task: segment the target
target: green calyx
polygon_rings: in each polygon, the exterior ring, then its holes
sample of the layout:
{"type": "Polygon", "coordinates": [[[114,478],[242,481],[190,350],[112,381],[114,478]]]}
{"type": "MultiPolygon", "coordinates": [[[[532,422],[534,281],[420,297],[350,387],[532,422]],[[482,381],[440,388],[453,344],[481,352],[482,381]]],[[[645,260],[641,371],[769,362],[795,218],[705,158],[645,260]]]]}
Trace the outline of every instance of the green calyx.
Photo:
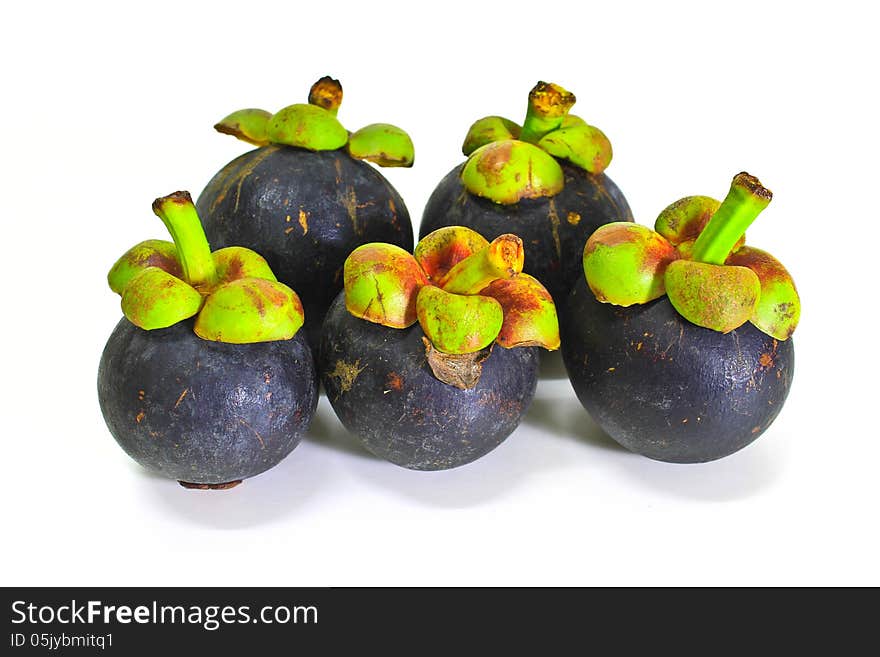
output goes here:
{"type": "MultiPolygon", "coordinates": [[[[394,328],[405,328],[417,321],[432,345],[431,358],[436,373],[444,368],[442,355],[475,354],[496,343],[503,347],[534,346],[556,349],[559,345],[559,331],[555,307],[549,293],[537,280],[523,273],[523,242],[515,235],[502,235],[490,242],[466,227],[453,226],[436,230],[418,242],[414,256],[391,244],[374,243],[360,246],[350,254],[344,265],[345,302],[349,312],[357,317],[394,328]]],[[[483,361],[475,357],[470,364],[483,361]]]]}
{"type": "Polygon", "coordinates": [[[600,227],[587,241],[583,254],[583,267],[588,284],[598,300],[624,306],[646,303],[665,294],[664,273],[667,266],[678,257],[675,247],[659,234],[642,225],[629,222],[614,222],[600,227]]]}
{"type": "Polygon", "coordinates": [[[249,108],[235,111],[214,125],[215,130],[223,134],[228,134],[248,143],[258,146],[264,146],[270,143],[267,133],[268,123],[273,114],[261,109],[249,108]]]}
{"type": "Polygon", "coordinates": [[[163,221],[174,241],[152,240],[140,243],[125,253],[109,271],[108,280],[111,289],[122,297],[122,310],[127,319],[144,331],[165,328],[196,315],[194,330],[203,339],[237,344],[291,339],[303,324],[303,310],[299,298],[291,289],[277,281],[268,264],[259,254],[242,247],[227,247],[212,254],[189,192],[176,192],[153,202],[153,210],[163,221]]]}
{"type": "Polygon", "coordinates": [[[744,246],[746,230],[769,203],[773,195],[755,178],[745,172],[734,177],[729,193],[722,202],[703,196],[686,197],[668,206],[657,218],[654,231],[634,224],[614,223],[600,227],[588,240],[584,250],[583,262],[586,281],[598,300],[622,306],[646,303],[665,294],[676,309],[685,319],[699,326],[726,333],[749,321],[759,329],[777,339],[784,340],[791,336],[800,318],[800,301],[792,278],[779,261],[764,251],[744,246]]]}
{"type": "Polygon", "coordinates": [[[314,151],[330,151],[346,147],[351,157],[369,161],[384,167],[411,167],[414,160],[413,144],[406,132],[396,126],[382,123],[372,124],[350,134],[336,117],[343,97],[342,87],[338,80],[325,76],[312,85],[308,97],[308,103],[293,104],[280,110],[274,114],[260,109],[247,109],[234,112],[214,126],[218,132],[232,135],[248,143],[260,146],[279,144],[314,151]]]}
{"type": "Polygon", "coordinates": [[[269,119],[267,127],[267,137],[271,143],[292,146],[314,151],[326,151],[339,149],[348,142],[348,133],[335,116],[318,106],[306,104],[294,104],[280,110],[269,119]]]}
{"type": "Polygon", "coordinates": [[[487,116],[473,123],[464,140],[462,151],[469,158],[462,172],[462,183],[472,193],[501,204],[512,204],[522,199],[555,195],[564,186],[564,174],[554,158],[565,160],[590,173],[599,174],[610,164],[612,153],[610,141],[599,129],[589,125],[581,118],[568,113],[575,102],[575,96],[558,85],[539,82],[530,92],[525,121],[522,126],[501,116],[487,116]],[[503,145],[497,148],[489,148],[493,145],[503,145]]]}
{"type": "Polygon", "coordinates": [[[536,198],[555,195],[564,187],[564,174],[561,167],[552,156],[534,145],[516,140],[506,140],[487,144],[474,151],[466,162],[461,174],[462,183],[471,193],[501,204],[514,204],[525,198],[536,198]]]}
{"type": "Polygon", "coordinates": [[[417,300],[417,314],[420,325],[436,349],[448,354],[463,354],[476,352],[490,345],[496,338],[500,332],[504,317],[501,305],[493,298],[480,295],[463,295],[446,292],[440,288],[432,286],[424,286],[419,292],[417,300]]]}
{"type": "Polygon", "coordinates": [[[348,152],[353,157],[370,161],[384,167],[411,167],[414,162],[414,147],[411,139],[408,134],[398,127],[388,124],[378,123],[368,125],[353,133],[350,137],[348,143],[348,152]]]}

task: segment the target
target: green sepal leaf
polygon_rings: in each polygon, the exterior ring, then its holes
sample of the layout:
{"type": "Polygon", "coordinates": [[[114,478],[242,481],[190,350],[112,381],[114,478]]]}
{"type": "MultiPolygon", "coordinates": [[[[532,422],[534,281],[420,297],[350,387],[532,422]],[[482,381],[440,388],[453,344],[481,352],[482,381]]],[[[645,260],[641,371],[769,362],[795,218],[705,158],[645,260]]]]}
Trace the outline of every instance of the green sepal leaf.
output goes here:
{"type": "Polygon", "coordinates": [[[412,167],[414,160],[414,147],[410,136],[400,128],[390,124],[380,123],[374,123],[366,126],[351,134],[348,143],[348,153],[355,158],[370,161],[382,167],[412,167]]]}
{"type": "Polygon", "coordinates": [[[678,257],[675,247],[659,234],[644,226],[630,222],[613,222],[602,226],[593,233],[586,243],[583,254],[583,267],[587,283],[599,301],[621,306],[646,303],[665,294],[664,275],[667,265],[678,257]]]}
{"type": "Polygon", "coordinates": [[[461,226],[446,226],[438,229],[428,234],[419,241],[414,250],[414,257],[422,269],[432,281],[439,281],[457,264],[474,253],[488,247],[489,243],[484,237],[472,229],[461,226]]]}
{"type": "Polygon", "coordinates": [[[113,292],[121,295],[128,284],[134,277],[144,270],[151,267],[157,267],[178,278],[183,277],[182,269],[174,242],[162,240],[146,240],[129,249],[113,266],[107,276],[109,286],[113,292]]]}
{"type": "Polygon", "coordinates": [[[476,352],[490,345],[499,334],[503,321],[503,311],[501,305],[494,298],[478,295],[465,296],[446,292],[437,287],[428,285],[421,288],[418,294],[417,303],[418,320],[422,329],[437,350],[451,354],[462,354],[476,352]]]}
{"type": "Polygon", "coordinates": [[[793,333],[799,321],[801,310],[800,299],[792,277],[779,260],[763,250],[752,247],[743,247],[727,258],[726,264],[746,267],[755,273],[760,282],[761,291],[759,300],[749,321],[765,333],[779,340],[787,340],[793,333]]]}
{"type": "Polygon", "coordinates": [[[428,283],[428,279],[412,255],[398,246],[385,243],[369,243],[356,248],[344,262],[344,286],[346,307],[352,315],[382,325],[395,328],[406,328],[417,320],[416,300],[419,290],[428,283]]]}
{"type": "Polygon", "coordinates": [[[147,330],[166,328],[198,313],[203,303],[203,296],[189,284],[158,267],[148,267],[135,275],[124,288],[121,304],[122,310],[127,319],[140,328],[147,330]]]}
{"type": "Polygon", "coordinates": [[[461,179],[466,189],[476,195],[500,204],[513,204],[525,198],[536,198],[555,195],[564,188],[564,175],[560,166],[553,157],[533,144],[515,140],[504,140],[484,145],[473,152],[462,170],[461,179]]]}
{"type": "Polygon", "coordinates": [[[258,146],[263,146],[270,143],[267,134],[268,121],[272,117],[271,113],[265,110],[254,108],[249,108],[233,112],[214,125],[215,130],[223,134],[228,134],[248,143],[258,146]]]}
{"type": "Polygon", "coordinates": [[[511,120],[498,116],[489,116],[480,119],[473,123],[469,129],[462,146],[462,151],[465,156],[469,156],[473,151],[482,146],[494,142],[519,138],[521,131],[521,127],[511,120]]]}
{"type": "Polygon", "coordinates": [[[282,283],[258,278],[240,278],[219,286],[207,298],[196,320],[194,330],[200,338],[234,344],[241,344],[292,339],[304,322],[303,308],[299,298],[294,291],[282,283]]]}
{"type": "Polygon", "coordinates": [[[587,123],[584,119],[579,116],[571,114],[566,114],[563,118],[561,123],[560,128],[566,128],[583,125],[587,125],[587,123]]]}
{"type": "Polygon", "coordinates": [[[213,252],[212,256],[216,269],[216,276],[219,284],[242,278],[258,278],[273,281],[277,280],[267,261],[259,254],[249,249],[242,247],[226,247],[213,252]]]}
{"type": "Polygon", "coordinates": [[[658,216],[653,229],[676,246],[685,242],[692,242],[698,237],[720,206],[720,201],[707,196],[689,196],[678,200],[666,207],[658,216]]]}
{"type": "Polygon", "coordinates": [[[668,298],[679,314],[693,324],[724,333],[734,330],[751,318],[761,295],[761,285],[757,275],[747,267],[712,264],[694,261],[678,260],[666,267],[665,284],[668,298]]]}
{"type": "Polygon", "coordinates": [[[611,144],[602,131],[595,127],[584,124],[556,129],[546,134],[536,144],[551,155],[566,160],[579,167],[591,173],[597,174],[603,172],[610,163],[613,155],[611,144]]]}
{"type": "Polygon", "coordinates": [[[491,297],[498,301],[503,310],[503,323],[496,340],[497,344],[505,348],[511,348],[525,346],[539,346],[549,350],[556,350],[561,345],[557,312],[553,299],[545,287],[535,277],[522,273],[510,278],[498,279],[482,290],[480,295],[491,297]]]}
{"type": "Polygon", "coordinates": [[[315,151],[335,150],[344,146],[348,140],[348,133],[339,121],[328,111],[315,105],[305,104],[296,104],[283,108],[269,119],[267,129],[267,137],[271,143],[287,145],[315,151]]]}

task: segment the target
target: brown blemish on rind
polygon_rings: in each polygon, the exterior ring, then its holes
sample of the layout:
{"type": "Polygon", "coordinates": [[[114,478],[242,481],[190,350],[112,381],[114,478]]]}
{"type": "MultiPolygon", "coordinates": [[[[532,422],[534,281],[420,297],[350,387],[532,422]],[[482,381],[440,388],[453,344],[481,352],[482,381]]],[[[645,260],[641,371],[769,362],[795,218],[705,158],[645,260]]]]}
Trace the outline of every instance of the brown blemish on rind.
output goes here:
{"type": "Polygon", "coordinates": [[[308,216],[306,212],[301,208],[299,211],[298,221],[303,231],[303,235],[306,235],[308,232],[308,216]]]}
{"type": "Polygon", "coordinates": [[[580,222],[582,217],[578,212],[569,211],[566,218],[569,224],[573,226],[577,226],[580,222]]]}
{"type": "Polygon", "coordinates": [[[551,231],[553,238],[558,260],[561,262],[562,255],[561,252],[561,243],[559,233],[560,220],[556,209],[555,200],[551,198],[548,205],[548,219],[551,225],[551,231]]]}
{"type": "Polygon", "coordinates": [[[339,380],[340,392],[345,393],[349,392],[358,376],[366,367],[359,367],[360,363],[360,358],[353,363],[349,363],[341,359],[336,361],[334,369],[328,376],[339,380]]]}
{"type": "Polygon", "coordinates": [[[147,257],[138,261],[136,265],[144,268],[153,266],[157,267],[178,278],[183,278],[183,273],[179,261],[175,258],[169,257],[156,251],[147,257]]]}
{"type": "Polygon", "coordinates": [[[437,230],[424,237],[415,247],[415,258],[421,268],[431,281],[439,281],[457,264],[474,253],[487,247],[490,243],[476,232],[464,227],[446,227],[437,230]]]}
{"type": "Polygon", "coordinates": [[[464,354],[447,354],[436,349],[427,337],[423,337],[427,361],[436,378],[442,382],[463,390],[472,389],[478,384],[482,371],[482,363],[491,355],[492,345],[476,352],[464,354]]]}
{"type": "Polygon", "coordinates": [[[504,182],[504,178],[503,169],[510,160],[513,144],[512,140],[511,141],[499,142],[491,148],[487,149],[483,155],[477,162],[477,170],[489,186],[500,184],[504,182]]]}
{"type": "Polygon", "coordinates": [[[386,382],[387,387],[396,391],[401,391],[403,387],[403,379],[399,373],[395,372],[391,372],[387,375],[386,382]]]}
{"type": "Polygon", "coordinates": [[[505,348],[540,346],[551,351],[560,347],[560,341],[555,307],[550,293],[534,277],[523,274],[511,278],[496,280],[480,292],[481,295],[492,297],[501,304],[504,314],[504,318],[501,329],[496,339],[497,344],[505,348]]]}
{"type": "Polygon", "coordinates": [[[177,409],[182,402],[188,393],[190,389],[186,388],[181,393],[175,403],[173,409],[177,409]]]}
{"type": "Polygon", "coordinates": [[[265,449],[265,444],[264,440],[258,431],[254,428],[246,421],[242,418],[238,417],[238,422],[243,426],[247,427],[255,436],[260,444],[261,449],[265,449]]]}
{"type": "Polygon", "coordinates": [[[251,299],[258,313],[261,317],[265,317],[265,308],[262,296],[258,291],[248,286],[243,288],[245,292],[251,299]]]}
{"type": "Polygon", "coordinates": [[[355,190],[349,186],[340,194],[339,199],[342,204],[345,208],[351,222],[354,231],[356,235],[361,236],[363,232],[363,227],[359,226],[357,214],[358,205],[355,190]]]}

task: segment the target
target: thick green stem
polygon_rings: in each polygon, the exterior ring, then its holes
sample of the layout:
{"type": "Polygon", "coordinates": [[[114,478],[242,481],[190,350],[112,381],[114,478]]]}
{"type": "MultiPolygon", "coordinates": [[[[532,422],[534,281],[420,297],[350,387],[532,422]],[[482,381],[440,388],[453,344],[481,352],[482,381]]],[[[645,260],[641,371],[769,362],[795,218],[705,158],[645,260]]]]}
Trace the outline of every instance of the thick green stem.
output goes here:
{"type": "Polygon", "coordinates": [[[308,101],[309,104],[318,106],[336,116],[342,101],[343,93],[341,85],[339,81],[328,76],[324,76],[313,84],[309,92],[308,101]]]}
{"type": "Polygon", "coordinates": [[[733,248],[759,214],[766,208],[772,198],[772,192],[761,185],[757,178],[743,171],[735,176],[728,194],[701,233],[694,244],[690,260],[719,265],[724,263],[733,248]]]}
{"type": "Polygon", "coordinates": [[[156,199],[152,206],[155,214],[162,219],[174,242],[183,272],[184,280],[195,288],[209,288],[216,282],[216,268],[207,239],[190,195],[187,191],[178,191],[168,196],[156,199]]]}
{"type": "Polygon", "coordinates": [[[536,143],[546,134],[560,127],[564,118],[576,101],[575,96],[560,86],[552,83],[539,82],[530,92],[526,116],[519,139],[531,143],[536,143]]]}

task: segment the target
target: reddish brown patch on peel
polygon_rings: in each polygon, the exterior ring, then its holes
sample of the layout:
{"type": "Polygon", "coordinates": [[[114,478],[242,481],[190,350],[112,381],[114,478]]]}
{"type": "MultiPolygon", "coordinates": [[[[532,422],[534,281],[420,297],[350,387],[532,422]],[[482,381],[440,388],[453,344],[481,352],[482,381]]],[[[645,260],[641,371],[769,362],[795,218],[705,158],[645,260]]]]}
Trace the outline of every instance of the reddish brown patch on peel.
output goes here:
{"type": "Polygon", "coordinates": [[[759,363],[762,368],[768,368],[773,365],[774,361],[771,355],[767,353],[762,353],[759,359],[759,363]]]}
{"type": "Polygon", "coordinates": [[[502,184],[504,180],[503,169],[510,160],[513,145],[513,141],[503,141],[496,144],[486,150],[484,154],[477,162],[477,170],[486,181],[488,185],[502,184]]]}
{"type": "Polygon", "coordinates": [[[456,242],[452,242],[443,249],[426,255],[422,260],[420,264],[424,270],[432,280],[438,280],[444,276],[454,265],[470,256],[472,252],[468,245],[456,242]]]}
{"type": "Polygon", "coordinates": [[[539,346],[552,350],[558,348],[560,343],[555,306],[550,293],[534,278],[524,273],[507,279],[497,279],[479,293],[494,298],[502,306],[504,317],[501,329],[496,339],[496,343],[505,348],[525,346],[539,346]]]}
{"type": "Polygon", "coordinates": [[[401,391],[403,387],[403,379],[398,373],[394,372],[390,372],[387,377],[386,381],[386,385],[391,389],[397,391],[401,391]]]}
{"type": "Polygon", "coordinates": [[[157,267],[178,278],[183,278],[183,272],[180,264],[177,259],[157,252],[154,252],[145,258],[139,260],[137,265],[144,268],[152,266],[157,267]]]}
{"type": "Polygon", "coordinates": [[[658,234],[654,233],[644,244],[643,255],[639,268],[641,272],[656,276],[662,277],[668,265],[675,260],[679,258],[679,254],[676,248],[664,238],[658,234]]]}
{"type": "Polygon", "coordinates": [[[602,226],[593,233],[587,241],[584,253],[586,255],[593,253],[598,246],[614,247],[623,244],[628,244],[632,242],[632,223],[613,223],[602,226]]]}
{"type": "Polygon", "coordinates": [[[756,274],[763,285],[786,282],[791,279],[790,275],[783,265],[774,257],[765,251],[752,247],[743,247],[730,255],[727,259],[725,264],[730,265],[747,267],[756,274]]]}
{"type": "Polygon", "coordinates": [[[228,281],[235,280],[242,277],[243,263],[239,256],[235,256],[227,261],[224,273],[223,274],[223,280],[228,281]]]}
{"type": "Polygon", "coordinates": [[[265,316],[265,305],[262,296],[258,290],[256,290],[249,286],[245,286],[244,289],[245,293],[250,297],[258,313],[261,317],[265,316]]]}
{"type": "Polygon", "coordinates": [[[488,245],[487,241],[477,234],[467,229],[459,228],[439,229],[422,240],[416,248],[415,257],[421,268],[429,279],[436,282],[443,278],[455,265],[488,245]]]}
{"type": "Polygon", "coordinates": [[[266,299],[272,304],[279,307],[283,306],[288,300],[288,296],[282,290],[278,289],[269,281],[262,279],[254,279],[255,284],[266,299]]]}

